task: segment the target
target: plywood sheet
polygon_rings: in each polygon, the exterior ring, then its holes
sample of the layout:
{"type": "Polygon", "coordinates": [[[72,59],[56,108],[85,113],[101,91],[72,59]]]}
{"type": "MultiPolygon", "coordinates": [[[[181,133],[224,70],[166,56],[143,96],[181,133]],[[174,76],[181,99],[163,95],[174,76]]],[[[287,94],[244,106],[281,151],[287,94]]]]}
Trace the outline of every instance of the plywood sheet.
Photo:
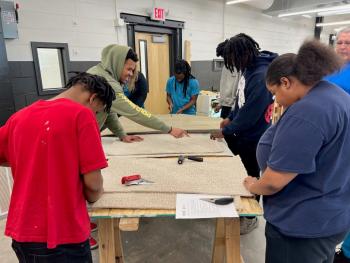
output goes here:
{"type": "MultiPolygon", "coordinates": [[[[169,113],[164,115],[154,115],[156,116],[170,126],[181,128],[186,130],[192,133],[201,133],[210,132],[219,129],[219,125],[222,120],[221,118],[215,118],[204,116],[195,115],[177,114],[179,115],[174,114],[170,115],[169,113]]],[[[140,134],[157,133],[161,133],[161,132],[138,124],[124,117],[122,117],[119,119],[125,131],[129,134],[140,134]]],[[[102,135],[109,135],[113,134],[108,130],[102,131],[102,135]]]]}
{"type": "Polygon", "coordinates": [[[144,140],[140,142],[129,143],[125,143],[112,137],[106,137],[102,138],[103,145],[106,156],[119,156],[142,155],[150,156],[155,155],[175,155],[186,154],[199,155],[206,154],[225,153],[227,156],[227,148],[225,144],[216,140],[212,140],[209,138],[209,134],[191,134],[191,136],[178,139],[175,138],[166,134],[149,134],[143,136],[144,140]]]}
{"type": "Polygon", "coordinates": [[[216,158],[214,157],[204,158],[204,162],[195,162],[186,159],[182,165],[177,164],[177,158],[133,158],[111,157],[109,160],[109,167],[103,170],[104,186],[105,192],[116,193],[114,192],[125,193],[196,193],[219,195],[227,195],[250,196],[250,193],[246,191],[242,184],[243,178],[247,176],[245,169],[238,157],[226,157],[216,158]],[[121,178],[125,175],[139,174],[144,178],[156,183],[148,185],[126,186],[121,184],[121,178]]]}

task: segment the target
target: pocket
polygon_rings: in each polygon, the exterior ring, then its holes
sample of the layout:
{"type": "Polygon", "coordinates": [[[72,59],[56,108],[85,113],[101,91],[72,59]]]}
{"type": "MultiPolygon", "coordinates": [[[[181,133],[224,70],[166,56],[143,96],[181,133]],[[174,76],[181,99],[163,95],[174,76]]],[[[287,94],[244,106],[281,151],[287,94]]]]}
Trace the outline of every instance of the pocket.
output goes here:
{"type": "Polygon", "coordinates": [[[61,251],[58,251],[54,252],[49,252],[46,254],[36,254],[30,253],[28,254],[30,261],[30,262],[37,263],[61,263],[66,262],[66,258],[63,252],[61,251]]]}

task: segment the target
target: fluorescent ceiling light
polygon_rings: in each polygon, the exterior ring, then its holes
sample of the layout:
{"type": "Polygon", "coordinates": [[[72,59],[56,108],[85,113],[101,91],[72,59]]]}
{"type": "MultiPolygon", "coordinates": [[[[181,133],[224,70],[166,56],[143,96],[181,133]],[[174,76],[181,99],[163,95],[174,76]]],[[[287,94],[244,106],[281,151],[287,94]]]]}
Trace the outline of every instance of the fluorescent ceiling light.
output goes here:
{"type": "Polygon", "coordinates": [[[323,23],[316,23],[316,27],[332,26],[335,25],[346,25],[350,24],[350,20],[346,20],[342,21],[335,22],[323,23]]]}
{"type": "Polygon", "coordinates": [[[346,9],[344,10],[350,9],[350,4],[345,4],[347,5],[341,5],[329,7],[319,8],[306,10],[302,11],[285,13],[279,14],[278,17],[283,17],[299,15],[310,14],[323,12],[330,11],[340,11],[346,9]]]}
{"type": "Polygon", "coordinates": [[[241,3],[250,1],[252,0],[234,0],[230,1],[228,1],[227,0],[226,5],[229,5],[241,3]]]}
{"type": "Polygon", "coordinates": [[[306,18],[311,19],[313,17],[310,15],[301,15],[306,18]]]}
{"type": "Polygon", "coordinates": [[[337,10],[333,11],[335,10],[332,11],[320,12],[316,15],[320,16],[326,16],[339,15],[346,14],[350,13],[350,7],[349,9],[337,10]]]}

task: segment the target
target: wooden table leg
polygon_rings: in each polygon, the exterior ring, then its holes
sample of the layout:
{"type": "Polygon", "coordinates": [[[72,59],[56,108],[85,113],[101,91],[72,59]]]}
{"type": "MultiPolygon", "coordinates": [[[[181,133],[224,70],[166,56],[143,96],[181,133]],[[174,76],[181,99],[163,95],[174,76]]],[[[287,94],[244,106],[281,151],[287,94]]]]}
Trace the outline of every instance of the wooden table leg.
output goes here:
{"type": "Polygon", "coordinates": [[[219,218],[217,219],[216,220],[216,227],[214,243],[213,254],[212,259],[212,263],[223,263],[225,259],[225,231],[224,218],[219,218]]]}
{"type": "Polygon", "coordinates": [[[225,235],[226,259],[226,263],[237,263],[241,262],[240,249],[240,219],[238,218],[226,218],[225,221],[225,235]]]}
{"type": "Polygon", "coordinates": [[[124,260],[122,245],[121,233],[119,227],[120,220],[119,218],[115,218],[114,221],[114,231],[115,249],[116,259],[116,263],[122,263],[124,262],[123,258],[124,260]]]}
{"type": "Polygon", "coordinates": [[[100,218],[98,220],[98,224],[99,230],[98,228],[99,246],[99,263],[113,263],[117,262],[119,263],[123,263],[122,254],[121,243],[115,241],[120,240],[120,236],[118,222],[115,224],[114,219],[112,218],[100,218]],[[115,225],[118,227],[115,230],[115,225]],[[115,251],[120,251],[120,255],[118,252],[115,251]],[[117,234],[115,237],[115,232],[117,234]],[[117,246],[118,248],[120,250],[117,250],[117,246]],[[118,239],[116,237],[118,235],[118,239]]]}

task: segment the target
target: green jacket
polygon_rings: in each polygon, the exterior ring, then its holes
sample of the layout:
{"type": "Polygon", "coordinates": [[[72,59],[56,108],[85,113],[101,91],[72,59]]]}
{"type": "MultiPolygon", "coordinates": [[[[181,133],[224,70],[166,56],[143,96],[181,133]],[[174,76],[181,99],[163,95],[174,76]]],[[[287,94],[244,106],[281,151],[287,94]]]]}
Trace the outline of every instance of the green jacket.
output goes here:
{"type": "Polygon", "coordinates": [[[133,103],[124,95],[122,86],[119,80],[123,70],[127,54],[130,48],[129,47],[112,44],[103,49],[102,54],[101,62],[87,71],[88,73],[105,77],[116,93],[116,99],[112,104],[111,110],[109,114],[105,113],[105,112],[97,114],[97,119],[100,129],[106,127],[112,131],[114,135],[121,138],[125,136],[126,134],[118,118],[118,114],[124,116],[141,125],[164,132],[169,132],[171,128],[163,122],[144,109],[139,107],[133,103]]]}

